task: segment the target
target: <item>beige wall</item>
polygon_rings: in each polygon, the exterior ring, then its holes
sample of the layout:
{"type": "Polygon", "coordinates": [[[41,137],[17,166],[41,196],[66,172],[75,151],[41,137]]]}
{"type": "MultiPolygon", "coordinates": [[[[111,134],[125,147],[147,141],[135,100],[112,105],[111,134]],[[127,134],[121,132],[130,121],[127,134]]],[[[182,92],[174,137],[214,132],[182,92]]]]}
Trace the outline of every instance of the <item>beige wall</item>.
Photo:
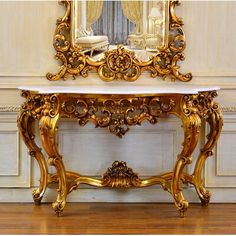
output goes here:
{"type": "MultiPolygon", "coordinates": [[[[31,201],[30,188],[37,185],[39,177],[37,165],[27,157],[26,149],[19,136],[16,125],[16,112],[22,101],[16,88],[20,85],[37,84],[51,84],[43,76],[48,72],[56,72],[59,64],[53,59],[54,52],[52,41],[57,17],[63,15],[63,7],[59,6],[56,1],[24,2],[0,1],[0,120],[0,201],[31,201]]],[[[236,201],[236,159],[234,155],[236,148],[234,144],[236,137],[236,45],[235,25],[236,17],[236,2],[216,1],[184,1],[177,11],[184,19],[187,42],[185,63],[181,63],[183,71],[191,71],[195,77],[191,83],[205,85],[218,85],[222,87],[218,99],[224,111],[225,125],[215,153],[215,157],[208,160],[205,172],[205,183],[211,190],[213,194],[213,201],[219,201],[232,202],[236,201]]],[[[64,156],[67,167],[85,174],[102,175],[115,159],[127,161],[134,170],[145,176],[166,171],[172,168],[181,143],[182,132],[179,120],[171,118],[160,122],[158,126],[144,125],[140,127],[133,127],[124,139],[120,140],[102,129],[94,129],[92,125],[81,128],[71,122],[62,122],[59,137],[61,151],[64,156]]],[[[162,191],[157,187],[130,190],[126,192],[97,189],[86,187],[70,195],[70,201],[164,201],[171,199],[168,193],[162,191]]],[[[59,82],[61,84],[75,84],[96,82],[102,84],[102,82],[91,75],[91,80],[80,79],[75,81],[59,82]]],[[[197,201],[197,197],[192,188],[184,190],[191,201],[197,201]]],[[[165,82],[151,79],[145,80],[144,76],[136,83],[143,83],[147,81],[155,86],[165,82]]],[[[48,190],[45,200],[51,200],[56,196],[48,190]]],[[[174,84],[169,82],[171,87],[174,84]]]]}

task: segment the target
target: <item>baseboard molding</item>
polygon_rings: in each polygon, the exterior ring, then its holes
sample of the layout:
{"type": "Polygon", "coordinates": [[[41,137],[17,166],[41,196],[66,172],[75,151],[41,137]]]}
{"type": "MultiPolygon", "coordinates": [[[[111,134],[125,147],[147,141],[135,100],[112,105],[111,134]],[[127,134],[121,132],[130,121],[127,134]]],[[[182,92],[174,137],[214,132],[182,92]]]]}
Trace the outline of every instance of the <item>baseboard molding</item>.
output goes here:
{"type": "MultiPolygon", "coordinates": [[[[67,201],[70,202],[125,202],[133,203],[140,202],[173,202],[171,195],[161,189],[146,188],[142,189],[116,190],[106,189],[97,189],[80,189],[71,193],[68,197],[67,201]]],[[[31,193],[33,189],[0,189],[0,202],[33,202],[31,193]]],[[[211,203],[236,203],[236,189],[230,188],[212,188],[208,190],[210,190],[212,194],[211,203]]],[[[200,202],[198,196],[193,188],[190,188],[183,191],[186,199],[190,202],[195,203],[200,202]]],[[[43,202],[53,202],[56,198],[56,190],[48,189],[43,199],[43,202]]]]}

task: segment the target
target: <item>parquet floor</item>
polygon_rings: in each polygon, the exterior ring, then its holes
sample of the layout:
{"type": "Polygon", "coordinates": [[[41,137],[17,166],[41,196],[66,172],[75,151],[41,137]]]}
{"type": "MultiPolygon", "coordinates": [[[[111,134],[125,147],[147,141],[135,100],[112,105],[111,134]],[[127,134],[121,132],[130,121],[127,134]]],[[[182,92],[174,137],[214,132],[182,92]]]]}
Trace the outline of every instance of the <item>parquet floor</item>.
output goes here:
{"type": "Polygon", "coordinates": [[[176,210],[173,204],[148,204],[108,203],[68,203],[64,212],[63,217],[57,217],[54,213],[50,204],[44,204],[35,207],[33,203],[16,204],[8,203],[0,203],[0,234],[236,234],[236,204],[211,204],[207,207],[201,207],[200,204],[191,204],[188,210],[186,218],[179,218],[176,210]]]}

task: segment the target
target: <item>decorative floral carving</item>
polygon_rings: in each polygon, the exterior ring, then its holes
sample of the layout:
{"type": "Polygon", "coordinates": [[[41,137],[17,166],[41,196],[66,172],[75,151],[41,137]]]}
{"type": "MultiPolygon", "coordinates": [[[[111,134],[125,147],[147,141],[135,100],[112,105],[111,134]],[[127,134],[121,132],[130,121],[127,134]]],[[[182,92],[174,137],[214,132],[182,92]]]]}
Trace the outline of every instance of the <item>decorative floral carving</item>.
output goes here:
{"type": "Polygon", "coordinates": [[[183,24],[182,20],[175,15],[174,10],[175,6],[179,5],[179,1],[175,0],[169,2],[169,37],[168,46],[158,48],[158,53],[153,56],[152,58],[145,62],[138,60],[133,52],[124,48],[121,44],[116,49],[105,52],[105,56],[99,61],[93,61],[87,56],[83,54],[80,47],[76,45],[73,45],[70,36],[71,24],[70,20],[71,14],[71,1],[64,0],[60,2],[66,6],[66,11],[63,18],[58,19],[54,37],[54,47],[56,51],[56,59],[61,61],[62,64],[58,73],[54,75],[50,73],[47,74],[47,78],[54,81],[62,79],[65,80],[70,77],[75,78],[79,76],[87,77],[89,71],[97,71],[100,78],[105,81],[120,80],[133,81],[137,80],[140,75],[143,71],[149,71],[152,77],[160,77],[164,78],[169,77],[173,80],[190,81],[192,77],[191,73],[185,74],[181,74],[179,71],[178,61],[185,59],[183,52],[186,46],[184,33],[182,28],[183,24]]]}
{"type": "Polygon", "coordinates": [[[110,169],[109,167],[107,171],[104,175],[102,181],[102,185],[105,187],[124,188],[136,187],[139,186],[141,181],[136,173],[134,173],[132,169],[127,167],[126,162],[122,162],[116,161],[112,164],[112,166],[110,169]]]}

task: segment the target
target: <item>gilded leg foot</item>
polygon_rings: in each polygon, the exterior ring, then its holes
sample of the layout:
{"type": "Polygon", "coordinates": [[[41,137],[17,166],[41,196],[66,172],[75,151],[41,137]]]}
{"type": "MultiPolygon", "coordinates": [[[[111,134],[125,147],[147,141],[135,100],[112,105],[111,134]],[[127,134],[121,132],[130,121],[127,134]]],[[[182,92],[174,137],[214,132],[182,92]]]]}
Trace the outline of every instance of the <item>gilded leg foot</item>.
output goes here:
{"type": "Polygon", "coordinates": [[[211,193],[205,188],[204,187],[204,183],[202,177],[202,172],[205,161],[208,157],[208,156],[212,155],[212,152],[210,151],[202,151],[198,158],[195,168],[193,183],[195,187],[197,193],[201,202],[201,205],[204,206],[208,206],[208,205],[210,201],[211,193]]]}
{"type": "Polygon", "coordinates": [[[201,195],[200,193],[199,197],[201,201],[201,205],[204,206],[208,206],[208,205],[210,201],[211,194],[208,190],[203,187],[200,188],[200,191],[201,195]]]}
{"type": "Polygon", "coordinates": [[[66,173],[63,162],[61,157],[57,157],[59,158],[50,158],[49,160],[49,164],[55,166],[57,170],[59,179],[59,187],[58,192],[57,199],[52,205],[53,208],[57,216],[61,216],[64,208],[66,204],[66,197],[68,193],[67,191],[66,174],[66,173]]]}
{"type": "Polygon", "coordinates": [[[180,217],[184,217],[187,210],[189,204],[187,200],[185,200],[181,191],[180,192],[173,195],[175,201],[175,205],[178,211],[179,211],[180,217]]]}
{"type": "Polygon", "coordinates": [[[39,187],[38,189],[34,189],[32,192],[32,194],[35,205],[40,205],[41,203],[41,201],[43,197],[44,192],[40,191],[39,187]]]}
{"type": "Polygon", "coordinates": [[[184,200],[181,200],[177,205],[178,211],[179,209],[180,217],[183,218],[184,217],[187,210],[189,204],[188,201],[184,200]]]}
{"type": "Polygon", "coordinates": [[[60,205],[61,204],[56,202],[52,204],[52,208],[53,208],[58,218],[59,217],[63,215],[63,209],[61,209],[60,205]]]}
{"type": "Polygon", "coordinates": [[[57,200],[56,202],[52,203],[52,207],[54,210],[57,216],[59,217],[63,215],[63,210],[66,204],[66,201],[64,200],[57,200]]]}
{"type": "Polygon", "coordinates": [[[40,149],[38,147],[37,151],[30,151],[30,155],[31,157],[36,159],[39,165],[40,169],[40,184],[38,188],[33,190],[32,193],[33,199],[35,203],[35,205],[40,205],[41,203],[41,201],[46,190],[48,185],[48,171],[46,162],[44,157],[40,149]]]}
{"type": "Polygon", "coordinates": [[[42,197],[41,199],[40,199],[35,200],[34,198],[34,203],[36,206],[40,206],[41,204],[42,197]]]}

